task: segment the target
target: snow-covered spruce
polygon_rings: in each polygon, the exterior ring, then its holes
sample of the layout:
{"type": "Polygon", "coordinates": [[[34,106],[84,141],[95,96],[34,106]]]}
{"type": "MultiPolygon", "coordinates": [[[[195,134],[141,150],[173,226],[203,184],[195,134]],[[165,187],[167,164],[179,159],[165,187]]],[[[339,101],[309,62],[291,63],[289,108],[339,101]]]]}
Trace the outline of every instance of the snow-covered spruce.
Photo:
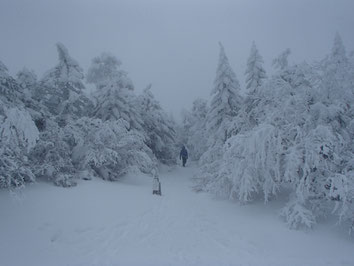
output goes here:
{"type": "Polygon", "coordinates": [[[84,93],[85,86],[83,82],[84,78],[83,70],[79,65],[76,60],[70,56],[66,47],[62,43],[57,43],[57,47],[59,62],[55,67],[46,72],[35,92],[34,95],[47,107],[51,114],[57,116],[57,119],[60,119],[63,126],[70,117],[67,116],[74,116],[79,117],[83,115],[87,115],[92,108],[91,103],[87,98],[84,93]]]}
{"type": "Polygon", "coordinates": [[[330,55],[315,67],[305,63],[289,66],[287,60],[290,50],[285,51],[279,58],[274,61],[279,70],[276,74],[247,96],[240,109],[234,109],[235,115],[231,117],[229,135],[219,131],[217,138],[227,140],[208,148],[201,158],[202,167],[197,176],[198,182],[197,189],[205,190],[230,199],[236,199],[243,203],[257,199],[261,196],[267,201],[275,197],[282,191],[291,191],[289,202],[281,212],[290,228],[312,227],[320,217],[325,218],[332,214],[337,214],[341,222],[353,224],[354,203],[353,152],[354,117],[353,68],[345,54],[345,50],[339,35],[337,35],[330,55]]]}
{"type": "Polygon", "coordinates": [[[209,183],[213,183],[218,170],[220,166],[223,152],[223,145],[231,135],[233,130],[233,122],[242,106],[243,100],[240,94],[240,85],[234,72],[230,65],[223,46],[219,42],[220,49],[219,56],[219,60],[216,72],[216,76],[214,82],[214,86],[211,92],[212,97],[209,109],[205,119],[206,121],[206,128],[208,132],[208,136],[207,143],[208,147],[200,159],[201,168],[200,175],[201,187],[205,186],[209,187],[209,183]]]}
{"type": "Polygon", "coordinates": [[[246,76],[246,89],[250,92],[248,93],[252,93],[259,87],[263,84],[263,80],[266,79],[266,72],[264,68],[263,69],[263,64],[264,62],[262,57],[259,53],[255,43],[253,41],[249,57],[247,63],[247,68],[245,72],[246,76]]]}
{"type": "MultiPolygon", "coordinates": [[[[62,44],[58,42],[57,47],[59,60],[58,64],[52,69],[46,72],[40,82],[33,87],[29,87],[31,93],[32,101],[35,101],[40,108],[31,112],[35,119],[37,127],[40,131],[40,138],[36,146],[31,153],[31,164],[37,178],[53,181],[57,185],[68,187],[76,184],[77,171],[72,162],[72,154],[75,144],[65,130],[66,125],[79,118],[88,115],[92,105],[91,101],[84,94],[85,87],[83,81],[84,76],[82,68],[79,65],[69,54],[67,48],[62,44]]],[[[26,103],[29,109],[33,109],[33,103],[27,101],[26,103]]]]}
{"type": "Polygon", "coordinates": [[[138,104],[140,111],[140,115],[143,122],[142,126],[144,131],[146,135],[146,144],[152,151],[155,155],[158,160],[165,164],[174,164],[177,152],[175,146],[176,140],[176,136],[175,123],[167,115],[160,105],[160,104],[155,98],[151,90],[151,85],[149,85],[138,98],[138,104]]]}
{"type": "Polygon", "coordinates": [[[242,99],[240,95],[240,85],[235,73],[231,67],[225,53],[223,45],[219,42],[220,49],[218,67],[217,65],[216,76],[214,82],[214,86],[211,92],[212,97],[210,105],[209,111],[206,117],[207,129],[209,133],[209,145],[213,145],[214,141],[220,141],[225,142],[229,135],[228,129],[231,121],[236,115],[242,104],[242,99]]]}
{"type": "Polygon", "coordinates": [[[142,129],[142,121],[136,103],[136,97],[133,93],[134,87],[132,81],[128,78],[127,74],[124,70],[120,69],[121,63],[117,58],[112,55],[103,52],[101,55],[93,59],[87,75],[87,82],[95,85],[96,89],[93,95],[96,101],[93,113],[93,117],[101,119],[105,121],[108,120],[116,120],[122,118],[128,122],[130,128],[140,130],[142,129]]]}
{"type": "Polygon", "coordinates": [[[111,55],[104,53],[98,57],[94,58],[88,72],[87,78],[88,82],[93,83],[96,87],[96,91],[94,94],[96,101],[96,105],[94,109],[93,116],[106,121],[113,121],[119,119],[124,119],[128,124],[128,130],[139,132],[143,139],[146,146],[144,150],[152,150],[154,156],[163,163],[169,164],[174,163],[175,153],[175,131],[173,122],[168,117],[154,97],[150,89],[150,86],[145,89],[142,95],[136,96],[133,91],[134,87],[126,72],[120,68],[121,63],[118,59],[111,55]]]}

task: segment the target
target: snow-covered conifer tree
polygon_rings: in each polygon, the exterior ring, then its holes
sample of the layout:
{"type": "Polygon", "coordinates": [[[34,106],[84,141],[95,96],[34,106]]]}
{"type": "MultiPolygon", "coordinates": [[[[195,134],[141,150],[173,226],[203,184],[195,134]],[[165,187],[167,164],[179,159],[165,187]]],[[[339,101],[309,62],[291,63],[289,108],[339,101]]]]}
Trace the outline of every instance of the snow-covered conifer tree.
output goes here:
{"type": "Polygon", "coordinates": [[[249,57],[247,63],[247,68],[245,73],[246,75],[246,89],[250,92],[248,93],[252,93],[258,88],[262,85],[263,81],[266,77],[266,72],[264,68],[263,69],[263,64],[264,62],[262,57],[259,53],[257,48],[255,44],[253,41],[249,57]]]}
{"type": "Polygon", "coordinates": [[[127,72],[121,69],[120,68],[122,64],[120,60],[119,60],[114,56],[108,53],[102,53],[101,55],[92,59],[92,63],[88,71],[87,78],[87,82],[95,85],[97,89],[101,89],[102,87],[106,87],[108,84],[117,86],[120,88],[125,88],[129,90],[134,90],[134,86],[130,78],[128,77],[127,72]]]}
{"type": "Polygon", "coordinates": [[[128,78],[127,73],[119,68],[121,64],[119,60],[113,56],[103,52],[100,56],[93,59],[87,75],[87,81],[95,85],[96,89],[94,96],[96,100],[96,105],[93,112],[93,116],[105,120],[116,120],[121,118],[129,122],[131,128],[141,130],[142,122],[138,109],[135,105],[137,100],[135,95],[132,93],[133,85],[130,79],[128,78]]]}
{"type": "Polygon", "coordinates": [[[46,107],[38,100],[40,98],[35,96],[35,94],[38,90],[39,83],[38,85],[37,77],[33,70],[29,70],[25,67],[17,73],[17,81],[23,90],[23,95],[22,99],[24,103],[27,110],[28,110],[40,131],[43,131],[45,127],[45,120],[51,116],[46,107]]]}
{"type": "Polygon", "coordinates": [[[75,185],[76,171],[73,166],[72,159],[73,150],[76,144],[70,134],[65,130],[65,126],[77,119],[88,114],[90,108],[91,102],[84,94],[83,71],[76,61],[70,56],[66,47],[58,42],[57,46],[59,61],[56,67],[48,71],[38,85],[33,95],[33,98],[43,104],[43,108],[34,112],[36,123],[41,132],[39,140],[35,148],[31,153],[32,166],[37,177],[44,179],[51,180],[56,184],[62,186],[70,186],[75,185]]]}
{"type": "Polygon", "coordinates": [[[205,153],[201,156],[200,161],[201,165],[202,165],[200,173],[198,175],[200,182],[198,189],[203,189],[208,187],[212,183],[216,183],[217,172],[222,162],[223,146],[229,137],[233,134],[234,124],[232,123],[237,115],[242,106],[242,98],[240,95],[240,86],[235,74],[229,63],[223,47],[221,43],[219,43],[220,47],[219,60],[214,83],[214,87],[212,90],[212,98],[209,110],[206,116],[206,126],[208,133],[208,148],[205,153]]]}
{"type": "Polygon", "coordinates": [[[286,50],[281,53],[278,57],[273,60],[272,65],[276,68],[274,69],[282,70],[286,69],[288,66],[288,57],[291,53],[291,51],[288,47],[286,50]]]}
{"type": "Polygon", "coordinates": [[[33,70],[30,70],[24,67],[24,68],[17,73],[17,81],[22,88],[23,88],[27,99],[30,98],[35,91],[37,86],[37,77],[33,70]]]}
{"type": "MultiPolygon", "coordinates": [[[[35,97],[40,97],[51,113],[55,115],[62,115],[67,116],[69,113],[76,116],[76,118],[87,114],[88,110],[90,107],[90,102],[84,94],[83,92],[85,88],[83,81],[84,77],[83,71],[75,59],[70,56],[66,47],[62,43],[57,43],[57,46],[59,62],[55,67],[47,72],[42,79],[38,88],[35,94],[35,97]]],[[[61,119],[67,119],[62,117],[61,117],[61,119]]]]}
{"type": "Polygon", "coordinates": [[[3,99],[4,101],[8,101],[13,103],[17,102],[17,103],[21,101],[23,97],[23,90],[19,84],[17,83],[15,79],[8,74],[8,70],[6,66],[0,61],[0,95],[3,99]]]}
{"type": "Polygon", "coordinates": [[[254,41],[253,41],[250,53],[247,63],[247,67],[245,72],[246,78],[246,83],[247,95],[245,99],[242,107],[239,113],[238,119],[234,119],[234,131],[237,132],[248,130],[259,123],[256,118],[257,116],[257,107],[260,101],[259,94],[257,91],[264,83],[266,76],[266,72],[263,66],[263,59],[259,53],[254,41]]]}
{"type": "MultiPolygon", "coordinates": [[[[144,172],[150,172],[156,159],[150,149],[145,143],[148,138],[146,133],[143,128],[143,123],[139,108],[139,99],[133,93],[133,85],[126,72],[120,69],[121,62],[112,55],[104,53],[93,59],[87,75],[87,81],[95,85],[96,89],[94,96],[96,100],[96,105],[93,112],[93,117],[102,120],[107,131],[107,136],[109,132],[119,135],[114,137],[116,143],[112,144],[108,137],[106,141],[102,143],[101,140],[96,140],[103,144],[103,154],[111,152],[114,156],[109,165],[103,164],[103,170],[96,169],[95,172],[104,179],[117,179],[118,177],[134,167],[144,172]],[[128,138],[122,138],[125,133],[128,138]],[[116,173],[111,170],[116,168],[116,173]],[[119,123],[119,127],[115,126],[119,123]],[[108,176],[113,175],[112,178],[108,176]]],[[[98,131],[95,133],[103,137],[103,131],[98,131]]]]}
{"type": "Polygon", "coordinates": [[[151,85],[149,85],[143,92],[139,97],[140,112],[143,123],[143,128],[147,137],[146,141],[147,145],[153,152],[159,161],[164,163],[169,164],[175,163],[176,153],[175,147],[176,137],[175,126],[168,116],[164,111],[157,100],[155,98],[151,90],[151,85]]]}
{"type": "Polygon", "coordinates": [[[241,107],[242,101],[240,94],[240,86],[238,81],[236,75],[230,65],[227,57],[225,53],[224,48],[221,43],[219,43],[220,47],[219,60],[214,83],[214,87],[211,92],[212,98],[209,111],[206,117],[207,126],[211,141],[220,140],[224,143],[228,137],[228,128],[232,119],[237,115],[238,111],[241,107]]]}
{"type": "Polygon", "coordinates": [[[334,41],[330,55],[325,58],[322,62],[321,67],[323,71],[321,89],[322,94],[326,101],[333,104],[333,101],[340,98],[347,102],[351,102],[353,98],[354,93],[353,89],[349,89],[353,86],[353,73],[351,73],[349,60],[346,54],[346,51],[342,39],[338,33],[335,36],[334,41]]]}

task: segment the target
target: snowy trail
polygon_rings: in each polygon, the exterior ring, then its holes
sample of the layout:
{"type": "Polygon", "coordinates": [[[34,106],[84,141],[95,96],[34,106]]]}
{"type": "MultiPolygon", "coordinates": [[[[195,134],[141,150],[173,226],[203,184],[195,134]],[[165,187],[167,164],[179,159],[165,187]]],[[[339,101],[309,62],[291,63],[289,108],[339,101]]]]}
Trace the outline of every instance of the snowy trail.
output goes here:
{"type": "Polygon", "coordinates": [[[312,265],[354,265],[354,241],[348,238],[336,227],[323,225],[310,232],[288,230],[285,225],[277,216],[278,206],[258,204],[243,206],[225,201],[213,199],[210,195],[203,193],[196,193],[191,190],[193,173],[196,169],[192,166],[187,168],[177,167],[170,172],[166,171],[160,174],[163,196],[151,195],[151,178],[144,176],[130,176],[120,182],[111,183],[100,180],[84,181],[74,188],[65,189],[42,183],[32,185],[24,190],[17,200],[6,192],[0,191],[0,253],[1,265],[312,265]]]}

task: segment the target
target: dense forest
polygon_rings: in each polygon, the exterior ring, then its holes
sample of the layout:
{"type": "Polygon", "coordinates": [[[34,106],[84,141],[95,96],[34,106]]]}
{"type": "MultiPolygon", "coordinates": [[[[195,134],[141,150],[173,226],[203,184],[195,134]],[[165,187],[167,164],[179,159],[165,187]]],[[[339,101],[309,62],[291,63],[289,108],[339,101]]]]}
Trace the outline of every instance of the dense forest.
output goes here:
{"type": "Polygon", "coordinates": [[[104,53],[94,58],[86,76],[86,82],[95,86],[96,90],[92,95],[85,95],[85,82],[83,70],[75,60],[71,57],[63,44],[57,43],[59,63],[44,74],[39,81],[34,72],[25,68],[18,72],[16,79],[10,76],[5,65],[1,63],[0,67],[1,89],[1,144],[0,187],[22,186],[27,182],[37,180],[51,180],[57,185],[68,187],[76,184],[75,179],[96,176],[112,181],[131,171],[139,171],[150,174],[156,172],[158,161],[167,164],[173,163],[175,150],[175,123],[168,117],[154,97],[149,85],[140,96],[134,93],[134,85],[125,71],[121,69],[121,62],[114,56],[104,53]]]}
{"type": "Polygon", "coordinates": [[[290,195],[281,213],[290,228],[311,227],[320,219],[324,219],[329,215],[334,213],[338,215],[339,222],[348,223],[353,229],[354,215],[354,61],[353,53],[348,57],[341,38],[337,33],[331,52],[322,60],[311,64],[306,62],[290,65],[288,59],[291,49],[287,49],[272,61],[276,71],[274,75],[268,77],[263,66],[263,59],[253,42],[245,71],[247,95],[242,95],[239,82],[229,63],[223,47],[220,44],[220,55],[210,104],[200,99],[194,102],[192,110],[185,113],[183,123],[184,131],[188,133],[185,141],[200,165],[200,173],[196,176],[197,182],[195,189],[211,192],[219,196],[245,203],[262,198],[266,202],[276,198],[278,194],[286,193],[290,195]]]}

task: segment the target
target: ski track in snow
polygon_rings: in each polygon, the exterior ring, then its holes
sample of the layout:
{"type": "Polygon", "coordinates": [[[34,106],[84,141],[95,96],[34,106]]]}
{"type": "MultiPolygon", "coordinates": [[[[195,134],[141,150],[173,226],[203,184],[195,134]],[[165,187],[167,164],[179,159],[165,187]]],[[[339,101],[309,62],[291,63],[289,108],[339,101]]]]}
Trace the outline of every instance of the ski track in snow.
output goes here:
{"type": "Polygon", "coordinates": [[[278,209],[271,205],[255,204],[243,206],[230,202],[216,199],[205,193],[193,193],[191,179],[196,168],[191,166],[186,168],[178,167],[160,174],[162,185],[162,196],[152,195],[152,178],[144,176],[129,176],[121,181],[112,183],[99,180],[83,181],[76,187],[68,189],[41,183],[30,185],[15,197],[4,191],[0,191],[0,251],[1,265],[155,265],[345,265],[354,265],[354,241],[344,235],[342,231],[332,226],[318,226],[315,230],[307,232],[289,230],[277,216],[278,209]]]}

